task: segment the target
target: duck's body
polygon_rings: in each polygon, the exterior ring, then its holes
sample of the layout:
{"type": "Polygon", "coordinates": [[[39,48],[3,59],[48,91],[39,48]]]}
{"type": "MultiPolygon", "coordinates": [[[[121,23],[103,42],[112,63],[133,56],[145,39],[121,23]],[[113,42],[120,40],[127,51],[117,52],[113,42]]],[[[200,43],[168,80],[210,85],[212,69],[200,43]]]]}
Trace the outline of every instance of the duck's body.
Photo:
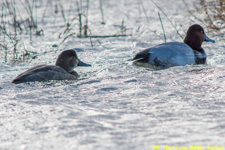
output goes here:
{"type": "Polygon", "coordinates": [[[140,63],[148,63],[157,66],[165,67],[165,68],[173,66],[183,66],[189,64],[189,65],[194,64],[200,64],[200,63],[204,64],[206,60],[206,55],[204,51],[201,53],[197,51],[192,50],[192,48],[186,44],[181,42],[167,42],[169,43],[164,43],[151,48],[148,48],[136,54],[136,55],[133,59],[139,62],[140,63]]]}
{"type": "Polygon", "coordinates": [[[33,67],[24,72],[16,77],[12,82],[13,83],[17,84],[25,82],[43,81],[56,80],[76,80],[78,77],[78,75],[75,71],[75,75],[72,74],[67,72],[67,71],[58,66],[52,65],[40,65],[33,67]]]}
{"type": "Polygon", "coordinates": [[[31,68],[17,76],[12,82],[13,83],[17,84],[25,82],[41,81],[58,80],[75,80],[78,78],[78,74],[74,71],[73,70],[77,65],[88,66],[90,65],[86,64],[79,60],[77,56],[75,51],[71,49],[72,50],[66,50],[64,51],[59,55],[55,65],[39,65],[31,68]]]}
{"type": "Polygon", "coordinates": [[[152,65],[158,66],[162,68],[166,68],[174,66],[180,66],[196,64],[205,64],[207,56],[204,50],[201,46],[201,45],[203,41],[207,41],[214,42],[214,41],[208,38],[205,34],[203,28],[199,25],[194,25],[189,28],[189,29],[185,38],[184,43],[180,42],[170,42],[161,44],[151,48],[148,48],[142,51],[137,53],[133,59],[135,62],[142,63],[148,63],[152,65]]]}

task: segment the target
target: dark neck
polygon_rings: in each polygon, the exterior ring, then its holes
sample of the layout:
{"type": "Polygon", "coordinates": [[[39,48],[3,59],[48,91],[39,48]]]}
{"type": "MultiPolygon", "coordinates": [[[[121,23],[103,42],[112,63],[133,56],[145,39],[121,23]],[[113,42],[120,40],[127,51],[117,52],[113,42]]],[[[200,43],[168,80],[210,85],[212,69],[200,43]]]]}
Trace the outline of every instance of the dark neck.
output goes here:
{"type": "Polygon", "coordinates": [[[193,50],[195,57],[196,64],[205,64],[206,63],[206,59],[207,57],[205,52],[204,49],[201,49],[201,51],[197,50],[193,50]]]}
{"type": "Polygon", "coordinates": [[[203,40],[202,42],[202,38],[201,40],[198,36],[194,36],[193,38],[188,37],[191,36],[187,34],[184,40],[184,44],[185,43],[191,47],[193,49],[200,52],[204,52],[203,48],[201,47],[203,40]]]}
{"type": "Polygon", "coordinates": [[[68,72],[69,72],[68,66],[67,68],[66,65],[62,63],[60,63],[57,61],[55,65],[60,67],[68,72]]]}

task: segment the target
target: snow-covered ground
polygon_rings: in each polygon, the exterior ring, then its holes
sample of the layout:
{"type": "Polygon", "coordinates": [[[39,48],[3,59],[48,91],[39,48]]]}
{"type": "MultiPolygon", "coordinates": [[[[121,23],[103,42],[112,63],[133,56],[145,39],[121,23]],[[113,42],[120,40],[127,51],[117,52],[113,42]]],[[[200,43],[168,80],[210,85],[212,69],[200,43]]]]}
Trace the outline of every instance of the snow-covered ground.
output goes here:
{"type": "MultiPolygon", "coordinates": [[[[68,34],[59,36],[65,29],[65,23],[60,13],[54,14],[50,6],[46,10],[47,1],[37,1],[37,17],[39,28],[44,30],[44,36],[40,37],[32,36],[32,43],[28,35],[24,34],[18,35],[28,50],[37,52],[37,57],[30,62],[25,61],[12,65],[3,62],[3,54],[1,50],[0,78],[0,149],[55,149],[60,150],[64,149],[85,150],[149,150],[156,146],[166,145],[173,146],[224,146],[225,123],[225,52],[224,38],[208,32],[207,36],[217,41],[214,43],[204,43],[203,47],[208,55],[207,65],[184,66],[155,71],[149,68],[135,66],[129,59],[133,57],[135,53],[141,50],[164,42],[164,38],[158,14],[160,12],[166,35],[167,41],[183,41],[162,12],[149,0],[108,0],[102,1],[102,5],[105,25],[101,23],[102,19],[99,1],[90,1],[88,13],[88,24],[92,35],[112,35],[120,32],[122,21],[127,28],[132,28],[132,36],[124,37],[98,38],[77,38],[76,35],[70,36],[61,44],[60,43],[68,34]],[[74,69],[81,75],[78,81],[52,81],[45,83],[28,83],[16,85],[12,84],[11,80],[20,73],[33,66],[40,64],[54,64],[57,56],[63,49],[78,48],[77,53],[80,59],[92,65],[91,67],[78,67],[74,69]],[[45,11],[44,24],[42,21],[45,11]],[[55,43],[59,47],[52,47],[55,43]],[[146,14],[143,10],[142,1],[146,14]]],[[[194,7],[194,1],[161,0],[156,2],[174,24],[179,32],[183,36],[190,25],[202,22],[193,22],[188,10],[194,7]]],[[[62,4],[67,21],[77,16],[77,5],[75,1],[67,0],[51,2],[54,9],[56,4],[62,4]]],[[[78,21],[74,20],[73,30],[69,32],[78,34],[78,21]]],[[[86,6],[86,1],[82,1],[82,12],[87,15],[86,6]]]]}

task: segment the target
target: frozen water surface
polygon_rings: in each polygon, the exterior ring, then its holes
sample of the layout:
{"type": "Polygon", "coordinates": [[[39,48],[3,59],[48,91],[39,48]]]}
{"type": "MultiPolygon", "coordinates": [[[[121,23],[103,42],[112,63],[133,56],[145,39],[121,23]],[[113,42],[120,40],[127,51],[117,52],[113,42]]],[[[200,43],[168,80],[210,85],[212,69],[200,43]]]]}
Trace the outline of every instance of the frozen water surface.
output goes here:
{"type": "MultiPolygon", "coordinates": [[[[41,15],[39,24],[45,32],[45,37],[33,37],[33,43],[29,42],[28,36],[22,37],[27,48],[38,53],[37,58],[28,63],[19,63],[13,66],[6,64],[1,61],[0,68],[0,149],[55,149],[60,150],[65,149],[88,150],[149,150],[158,145],[181,146],[197,145],[202,146],[224,146],[225,140],[225,84],[224,37],[218,36],[208,33],[209,37],[216,40],[215,44],[204,42],[203,46],[208,55],[208,65],[199,65],[175,67],[163,70],[154,70],[133,65],[129,60],[137,52],[145,48],[164,42],[163,34],[158,16],[159,9],[149,0],[143,1],[149,21],[148,22],[141,6],[137,1],[115,0],[111,1],[103,1],[105,25],[102,25],[101,13],[99,7],[99,1],[91,1],[89,8],[89,27],[94,35],[111,35],[119,31],[122,20],[127,28],[133,28],[133,36],[99,39],[92,38],[93,48],[89,39],[80,39],[72,36],[57,48],[51,45],[60,43],[63,38],[58,39],[59,33],[63,31],[64,22],[61,16],[54,17],[46,13],[45,24],[41,24],[41,15]],[[61,50],[78,47],[77,54],[84,62],[91,63],[93,67],[74,68],[82,76],[76,81],[52,81],[45,83],[28,83],[15,85],[10,82],[16,75],[37,64],[54,64],[57,56],[61,50]]],[[[175,24],[182,36],[191,24],[200,22],[191,22],[187,7],[193,7],[194,1],[161,0],[158,4],[175,24]]],[[[165,16],[161,15],[168,41],[182,41],[165,16]]],[[[69,9],[73,9],[73,13],[77,13],[76,3],[70,7],[70,1],[64,1],[65,13],[69,13],[69,9]]],[[[40,1],[38,9],[42,13],[46,5],[45,1],[40,1]]],[[[82,4],[86,6],[86,1],[82,4]]]]}

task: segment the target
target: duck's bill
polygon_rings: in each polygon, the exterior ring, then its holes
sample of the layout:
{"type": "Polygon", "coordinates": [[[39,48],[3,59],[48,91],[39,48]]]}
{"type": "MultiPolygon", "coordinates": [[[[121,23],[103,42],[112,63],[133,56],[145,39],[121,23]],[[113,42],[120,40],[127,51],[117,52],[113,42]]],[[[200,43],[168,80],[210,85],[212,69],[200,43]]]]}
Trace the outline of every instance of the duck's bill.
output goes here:
{"type": "Polygon", "coordinates": [[[91,66],[91,65],[83,62],[79,59],[78,67],[79,66],[91,66]]]}
{"type": "Polygon", "coordinates": [[[215,41],[211,39],[206,36],[205,37],[205,41],[207,42],[211,42],[215,43],[215,41]]]}

